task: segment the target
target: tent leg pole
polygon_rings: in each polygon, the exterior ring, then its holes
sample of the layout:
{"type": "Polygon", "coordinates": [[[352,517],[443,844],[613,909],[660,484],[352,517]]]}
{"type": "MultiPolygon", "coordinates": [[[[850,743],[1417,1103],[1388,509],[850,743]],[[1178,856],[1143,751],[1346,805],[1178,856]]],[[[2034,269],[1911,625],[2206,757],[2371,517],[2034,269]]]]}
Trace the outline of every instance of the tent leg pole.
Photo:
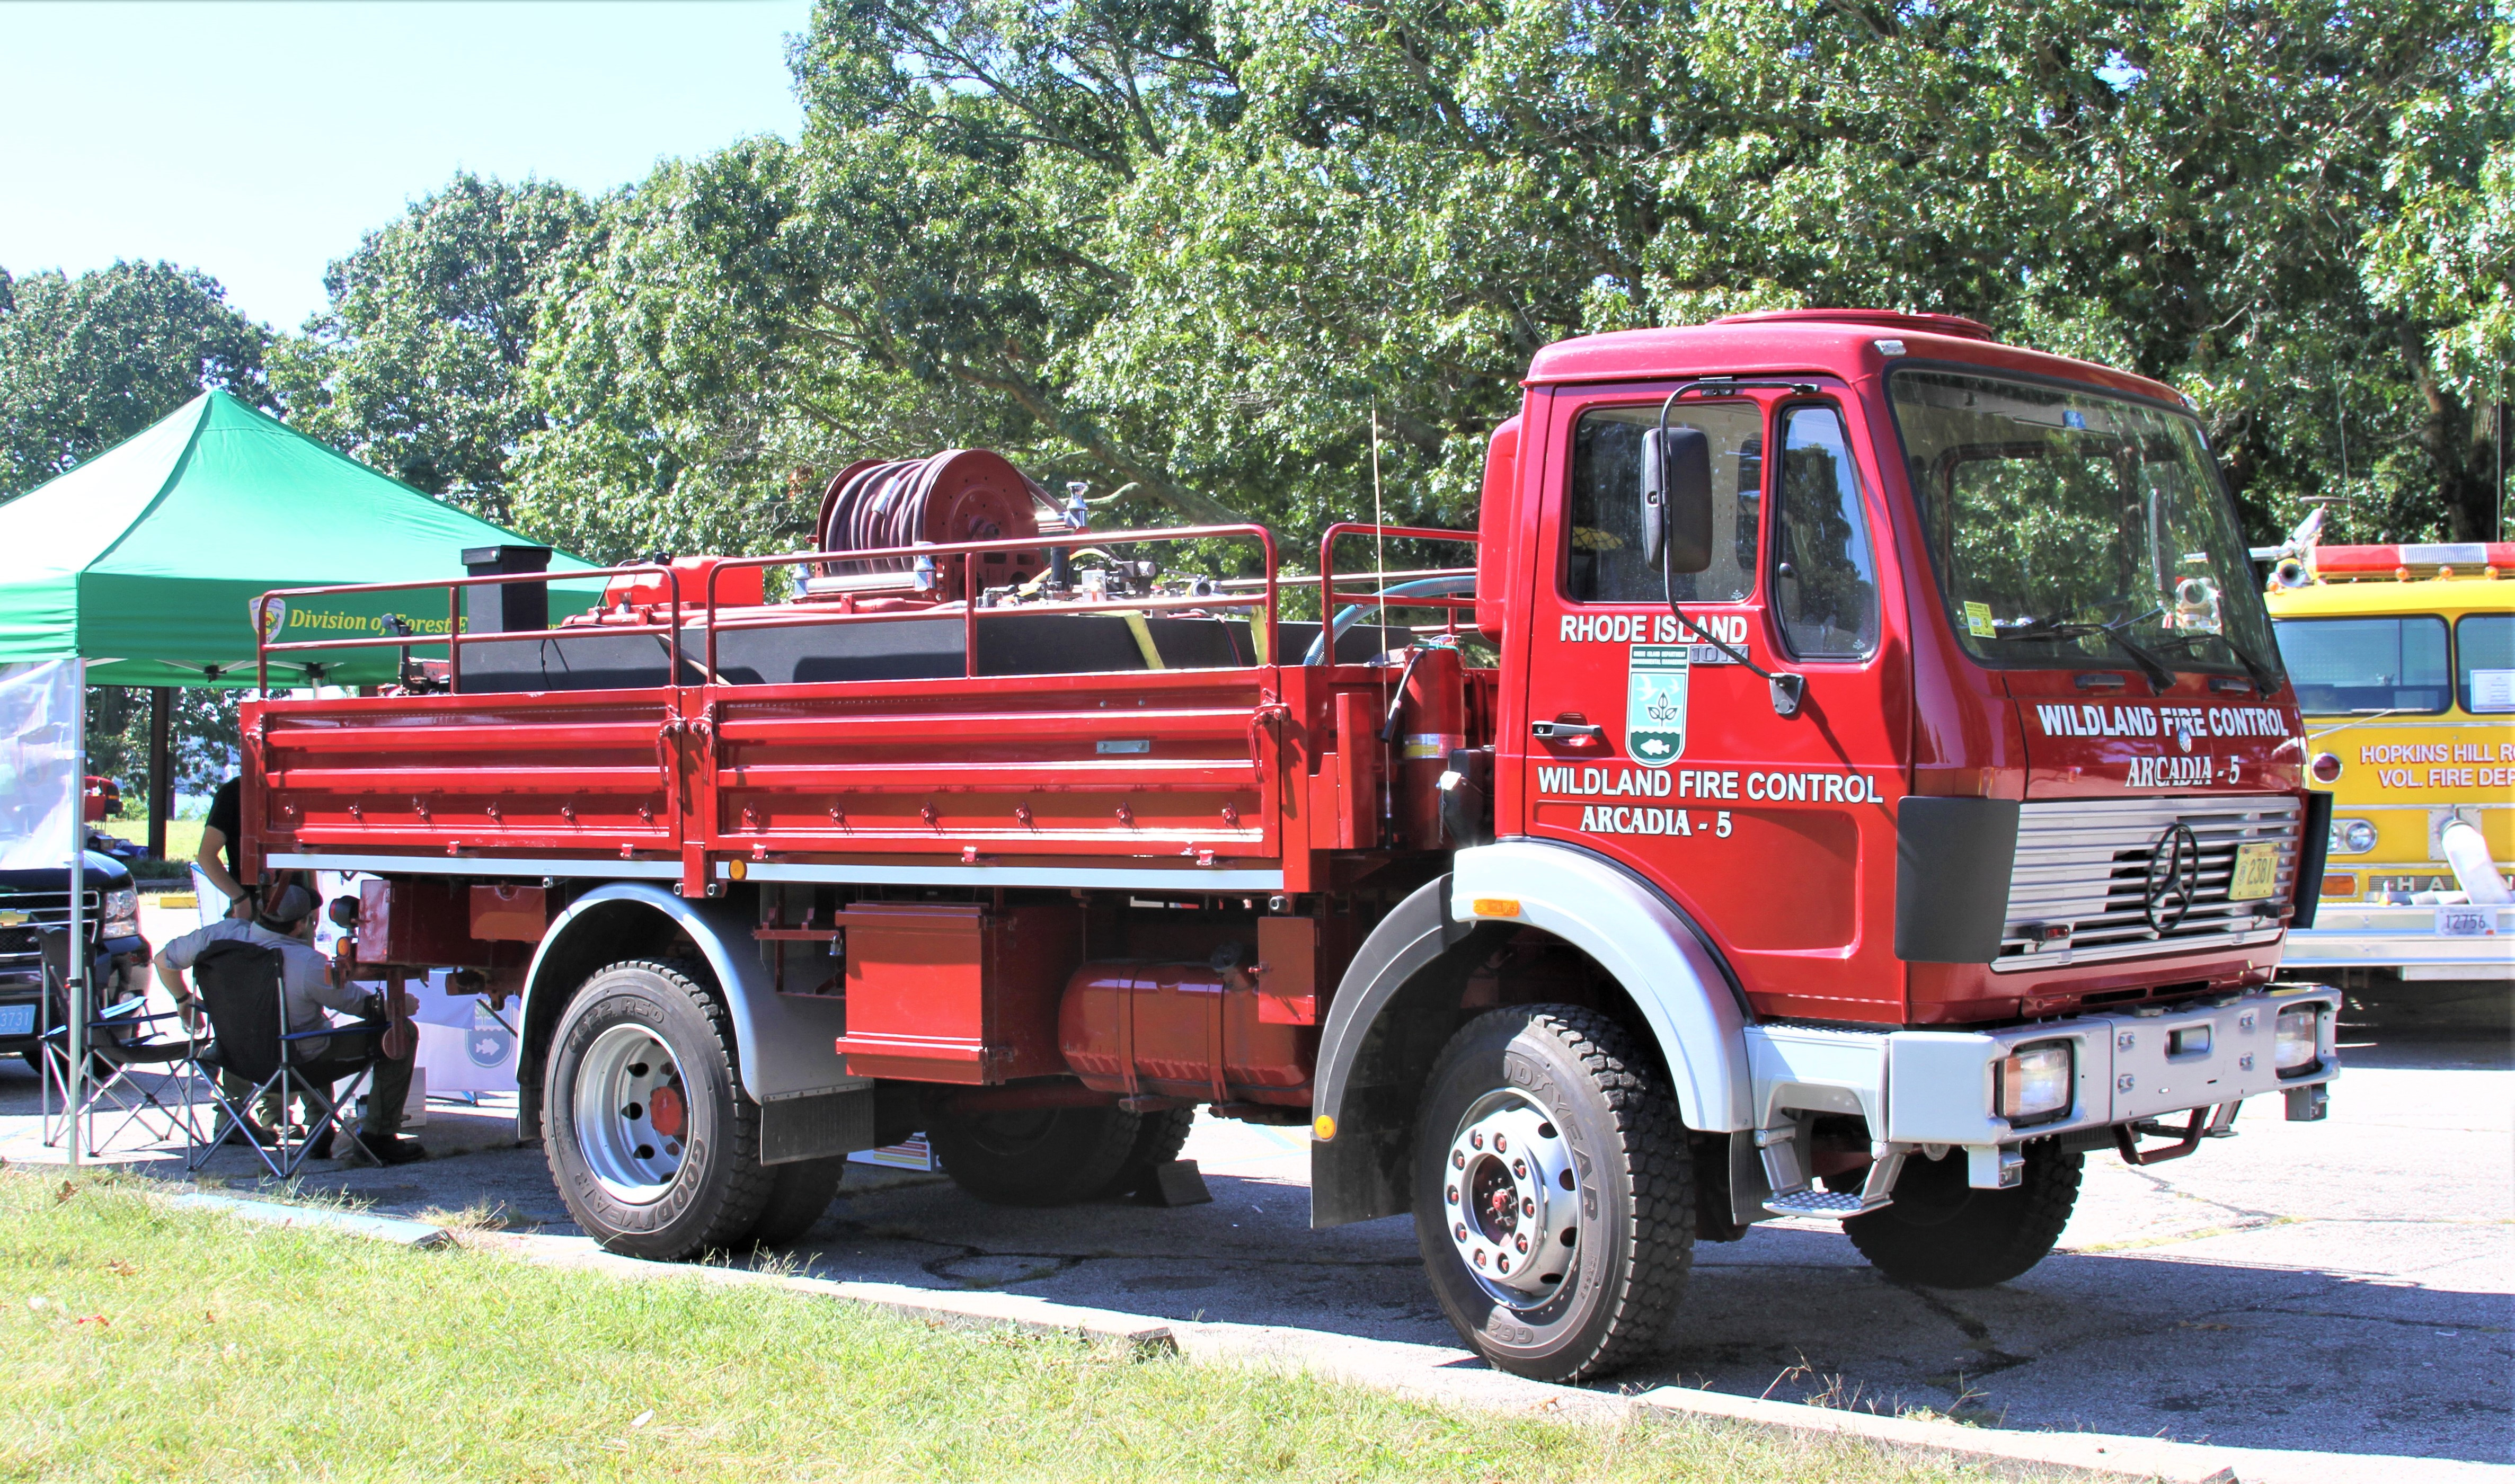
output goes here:
{"type": "Polygon", "coordinates": [[[85,810],[86,719],[84,658],[74,661],[70,726],[76,765],[72,775],[73,795],[68,863],[69,878],[65,996],[69,1014],[65,1115],[68,1126],[68,1163],[74,1170],[81,1162],[83,1141],[80,1112],[86,1067],[86,1029],[92,1016],[88,999],[89,958],[83,901],[87,825],[85,810]]]}
{"type": "Polygon", "coordinates": [[[168,686],[150,687],[148,780],[148,849],[159,860],[165,860],[173,801],[171,739],[175,688],[168,686]]]}

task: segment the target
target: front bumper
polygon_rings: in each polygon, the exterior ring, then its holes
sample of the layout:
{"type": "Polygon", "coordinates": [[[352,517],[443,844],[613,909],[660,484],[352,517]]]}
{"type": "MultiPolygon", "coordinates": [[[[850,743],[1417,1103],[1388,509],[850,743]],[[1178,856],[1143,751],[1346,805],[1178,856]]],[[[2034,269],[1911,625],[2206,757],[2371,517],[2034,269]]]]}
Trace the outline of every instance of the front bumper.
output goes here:
{"type": "MultiPolygon", "coordinates": [[[[57,1004],[49,1009],[44,1005],[43,982],[38,972],[0,974],[0,1026],[29,1025],[24,1033],[0,1033],[0,1054],[20,1053],[36,1049],[46,1028],[62,1022],[66,1007],[57,1004]]],[[[151,947],[143,937],[134,936],[108,939],[99,945],[91,963],[91,981],[97,988],[96,1006],[101,1009],[145,995],[150,979],[151,947]]]]}
{"type": "Polygon", "coordinates": [[[1808,1176],[1790,1167],[1796,1154],[1774,1154],[1809,1115],[1856,1115],[1866,1120],[1879,1160],[1892,1151],[1960,1146],[1968,1152],[1977,1185],[1996,1186],[2013,1180],[2017,1145],[2031,1139],[2102,1130],[2230,1104],[2260,1093],[2288,1092],[2289,1117],[2321,1118],[2322,1092],[2341,1072],[2335,1049],[2340,993],[2317,986],[2283,985],[2141,1012],[2083,1016],[1997,1030],[1864,1032],[1777,1024],[1750,1026],[1746,1032],[1758,1124],[1753,1141],[1765,1152],[1771,1189],[1786,1190],[1808,1176]],[[1996,1114],[1996,1070],[2014,1049],[2058,1041],[2072,1044],[2075,1079],[2071,1104],[2054,1114],[2014,1123],[1996,1114]],[[2276,1066],[2276,1022],[2280,1011],[2318,1005],[2317,1060],[2285,1076],[2276,1066]]]}
{"type": "Polygon", "coordinates": [[[2327,902],[2320,905],[2314,928],[2288,932],[2282,956],[2282,969],[2314,971],[2342,968],[2371,968],[2397,970],[2410,979],[2515,979],[2515,906],[2442,908],[2424,905],[2392,905],[2327,902]],[[2484,928],[2479,934],[2443,932],[2450,913],[2457,925],[2476,913],[2484,928]]]}

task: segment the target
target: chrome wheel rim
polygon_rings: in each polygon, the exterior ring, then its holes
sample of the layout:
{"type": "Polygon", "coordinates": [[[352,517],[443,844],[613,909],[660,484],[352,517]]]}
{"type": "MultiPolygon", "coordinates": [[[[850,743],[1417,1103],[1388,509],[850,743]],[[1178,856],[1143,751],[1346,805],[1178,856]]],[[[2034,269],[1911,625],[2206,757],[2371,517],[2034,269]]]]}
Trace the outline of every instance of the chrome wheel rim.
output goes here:
{"type": "Polygon", "coordinates": [[[1446,1226],[1464,1269],[1496,1302],[1523,1309],[1554,1297],[1570,1274],[1579,1239],[1580,1191],[1569,1146],[1546,1112],[1516,1090],[1490,1092],[1465,1110],[1450,1146],[1443,1175],[1446,1226]]]}
{"type": "Polygon", "coordinates": [[[601,1031],[580,1063],[572,1103],[578,1145],[593,1175],[610,1196],[628,1205],[649,1205],[668,1192],[683,1162],[689,1113],[678,1065],[669,1048],[643,1025],[618,1024],[601,1031]]]}

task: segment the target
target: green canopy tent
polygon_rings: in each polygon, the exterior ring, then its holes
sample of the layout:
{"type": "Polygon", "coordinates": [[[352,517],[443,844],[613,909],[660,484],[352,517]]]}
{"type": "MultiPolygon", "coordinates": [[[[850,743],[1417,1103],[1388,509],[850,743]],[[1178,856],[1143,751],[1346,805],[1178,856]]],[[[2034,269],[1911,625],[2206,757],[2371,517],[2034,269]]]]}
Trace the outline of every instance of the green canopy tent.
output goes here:
{"type": "MultiPolygon", "coordinates": [[[[130,439],[0,508],[0,670],[63,694],[37,731],[45,746],[75,748],[45,774],[75,790],[84,771],[83,684],[152,686],[151,842],[162,853],[170,792],[164,752],[173,686],[257,684],[253,599],[273,589],[348,584],[436,582],[463,574],[466,550],[532,543],[358,464],[222,392],[210,392],[130,439]]],[[[274,640],[445,633],[450,588],[293,599],[268,617],[274,640]]],[[[394,646],[290,652],[270,666],[273,685],[378,683],[397,676],[394,646]]],[[[70,969],[69,1108],[79,1109],[88,988],[83,962],[70,969]]],[[[18,856],[36,850],[83,875],[85,825],[73,798],[57,853],[33,839],[7,842],[18,856]]],[[[599,578],[549,584],[553,620],[598,601],[599,578]]],[[[82,892],[70,892],[70,940],[82,941],[82,892]]],[[[554,553],[551,571],[587,570],[582,559],[554,553]]],[[[72,1163],[82,1140],[69,1119],[72,1163]]]]}
{"type": "MultiPolygon", "coordinates": [[[[272,588],[420,581],[461,576],[465,549],[527,544],[526,539],[375,472],[223,392],[211,391],[147,430],[0,508],[0,550],[11,556],[0,586],[0,663],[83,658],[89,683],[149,686],[255,684],[251,601],[272,588]]],[[[393,612],[415,633],[441,634],[447,625],[447,589],[290,601],[276,620],[273,639],[378,637],[393,612]]],[[[394,679],[397,655],[388,647],[289,654],[272,683],[379,683],[394,679]]],[[[598,598],[599,580],[552,584],[552,617],[588,607],[598,598]]],[[[554,554],[551,570],[586,569],[577,557],[554,554]]]]}

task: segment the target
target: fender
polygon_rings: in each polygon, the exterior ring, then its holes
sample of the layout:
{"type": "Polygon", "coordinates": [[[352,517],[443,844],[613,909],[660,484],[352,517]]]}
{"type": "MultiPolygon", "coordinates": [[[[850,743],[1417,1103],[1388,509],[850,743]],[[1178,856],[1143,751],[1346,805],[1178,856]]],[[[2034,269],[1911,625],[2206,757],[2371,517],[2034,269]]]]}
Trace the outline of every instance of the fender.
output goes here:
{"type": "Polygon", "coordinates": [[[573,992],[580,980],[557,982],[571,976],[551,970],[551,961],[581,918],[627,904],[654,912],[677,926],[700,951],[723,992],[735,1035],[738,1064],[744,1092],[763,1104],[805,1095],[871,1087],[870,1079],[849,1077],[834,1044],[845,1028],[844,1001],[835,998],[775,994],[753,943],[751,913],[723,900],[691,901],[645,882],[618,882],[596,887],[570,904],[543,935],[529,968],[518,1025],[532,1027],[537,1007],[573,992]]]}
{"type": "Polygon", "coordinates": [[[1341,980],[1321,1034],[1313,1112],[1335,1120],[1332,1137],[1312,1142],[1312,1226],[1320,1227],[1400,1214],[1408,1209],[1406,1165],[1413,1145],[1414,1087],[1380,1085],[1366,1059],[1386,1038],[1381,1022],[1417,975],[1480,930],[1523,924],[1544,929],[1585,952],[1617,979],[1644,1015],[1670,1069],[1681,1117],[1699,1132],[1730,1132],[1752,1127],[1744,996],[1697,929],[1657,890],[1621,867],[1576,847],[1521,840],[1460,850],[1452,873],[1418,889],[1375,927],[1341,980]],[[1520,913],[1512,919],[1480,919],[1471,908],[1477,897],[1515,899],[1520,913]]]}
{"type": "Polygon", "coordinates": [[[1646,1019],[1667,1062],[1683,1121],[1698,1132],[1725,1133],[1753,1128],[1752,1085],[1744,1031],[1750,1019],[1743,994],[1699,931],[1666,896],[1634,875],[1595,854],[1572,846],[1523,839],[1463,849],[1454,856],[1452,914],[1461,921],[1482,921],[1472,911],[1476,898],[1517,900],[1519,922],[1541,928],[1584,951],[1621,984],[1646,1019]]]}
{"type": "Polygon", "coordinates": [[[1444,875],[1416,889],[1376,925],[1345,970],[1323,1024],[1316,1064],[1313,1111],[1336,1131],[1330,1138],[1312,1138],[1311,1225],[1324,1228],[1406,1212],[1417,1091],[1409,1074],[1428,1066],[1437,1045],[1406,1045],[1398,1034],[1419,1021],[1448,1035],[1448,1018],[1388,1013],[1401,993],[1420,981],[1437,989],[1438,978],[1418,979],[1424,969],[1472,936],[1477,929],[1451,917],[1449,877],[1444,875]]]}

